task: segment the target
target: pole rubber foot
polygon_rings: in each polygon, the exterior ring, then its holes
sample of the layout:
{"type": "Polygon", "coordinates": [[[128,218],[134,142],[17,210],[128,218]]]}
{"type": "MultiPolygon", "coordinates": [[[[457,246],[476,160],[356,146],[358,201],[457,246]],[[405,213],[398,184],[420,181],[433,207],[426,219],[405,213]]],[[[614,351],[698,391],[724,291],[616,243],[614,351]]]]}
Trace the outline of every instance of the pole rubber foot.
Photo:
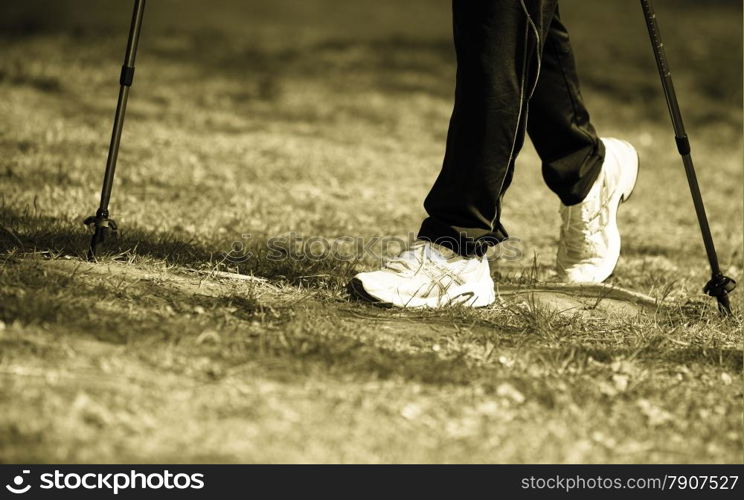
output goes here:
{"type": "Polygon", "coordinates": [[[731,314],[729,295],[736,287],[736,282],[732,279],[721,274],[717,274],[712,276],[711,280],[704,287],[703,291],[710,296],[716,298],[720,312],[725,316],[730,316],[731,314]]]}
{"type": "Polygon", "coordinates": [[[94,231],[92,236],[87,255],[88,261],[95,261],[98,248],[107,240],[109,236],[118,236],[118,227],[115,221],[109,218],[105,215],[98,214],[95,216],[91,216],[85,219],[83,222],[86,226],[91,227],[94,231]]]}

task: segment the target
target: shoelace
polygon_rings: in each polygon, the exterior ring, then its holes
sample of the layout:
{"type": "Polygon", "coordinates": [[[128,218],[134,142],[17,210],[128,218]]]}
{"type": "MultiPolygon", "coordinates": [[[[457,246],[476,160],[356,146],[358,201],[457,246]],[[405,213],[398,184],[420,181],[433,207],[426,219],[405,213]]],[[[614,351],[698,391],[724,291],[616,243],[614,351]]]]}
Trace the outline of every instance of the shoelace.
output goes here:
{"type": "Polygon", "coordinates": [[[384,263],[384,267],[397,272],[414,271],[414,274],[419,272],[425,261],[425,243],[414,243],[409,250],[406,250],[396,257],[389,259],[384,263]],[[411,264],[412,260],[416,262],[418,267],[415,271],[411,264]]]}
{"type": "Polygon", "coordinates": [[[453,270],[445,267],[433,258],[431,252],[435,251],[430,245],[425,242],[414,243],[409,250],[403,252],[398,256],[388,260],[385,264],[384,267],[395,272],[404,272],[408,271],[417,274],[420,272],[425,272],[426,276],[441,287],[443,278],[449,278],[449,284],[445,288],[449,287],[452,282],[461,284],[462,280],[453,270]],[[416,266],[411,266],[412,262],[416,262],[416,266]]]}

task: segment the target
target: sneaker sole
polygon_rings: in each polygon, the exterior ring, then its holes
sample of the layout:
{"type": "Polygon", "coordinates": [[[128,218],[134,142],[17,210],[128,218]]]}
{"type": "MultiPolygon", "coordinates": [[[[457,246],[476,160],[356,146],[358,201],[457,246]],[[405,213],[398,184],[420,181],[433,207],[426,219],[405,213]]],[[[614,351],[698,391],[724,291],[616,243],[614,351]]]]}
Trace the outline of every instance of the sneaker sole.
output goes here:
{"type": "MultiPolygon", "coordinates": [[[[615,215],[616,217],[619,210],[620,205],[630,200],[637,184],[638,178],[640,174],[640,169],[641,165],[640,156],[636,149],[636,174],[631,188],[627,195],[622,194],[618,202],[615,215]]],[[[600,283],[604,283],[614,276],[614,270],[616,267],[619,260],[619,255],[618,259],[613,267],[613,270],[608,277],[601,281],[600,283]]],[[[623,141],[625,142],[630,145],[627,141],[623,141]]]]}
{"type": "Polygon", "coordinates": [[[410,305],[413,299],[407,304],[397,304],[387,301],[382,300],[368,293],[365,289],[362,281],[357,278],[353,278],[347,286],[347,290],[352,298],[380,307],[387,308],[409,308],[413,309],[430,308],[430,309],[454,306],[460,306],[476,308],[483,308],[491,305],[496,301],[495,290],[492,290],[490,295],[487,293],[478,296],[475,292],[470,291],[459,294],[448,300],[446,304],[432,303],[434,302],[427,303],[425,299],[421,302],[410,305]],[[479,300],[482,295],[489,296],[483,301],[479,300]]]}
{"type": "Polygon", "coordinates": [[[354,278],[347,284],[347,291],[352,298],[381,307],[389,308],[393,307],[393,303],[384,302],[377,298],[367,293],[361,281],[361,280],[354,278]]]}
{"type": "MultiPolygon", "coordinates": [[[[621,141],[632,149],[635,153],[636,157],[635,174],[632,181],[630,190],[627,194],[623,193],[620,195],[615,212],[615,225],[617,228],[617,215],[619,211],[619,207],[625,202],[629,201],[636,187],[640,171],[641,162],[640,161],[640,156],[636,148],[627,141],[621,141]]],[[[618,252],[618,257],[615,261],[612,270],[608,276],[599,283],[605,282],[614,276],[614,271],[619,261],[620,254],[618,252]]],[[[619,227],[618,232],[619,234],[619,227]]]]}
{"type": "Polygon", "coordinates": [[[638,182],[638,178],[640,174],[641,165],[640,156],[636,148],[626,141],[621,141],[629,146],[635,151],[636,155],[636,165],[635,174],[630,191],[626,194],[621,195],[620,204],[624,202],[629,201],[633,193],[638,182]]]}

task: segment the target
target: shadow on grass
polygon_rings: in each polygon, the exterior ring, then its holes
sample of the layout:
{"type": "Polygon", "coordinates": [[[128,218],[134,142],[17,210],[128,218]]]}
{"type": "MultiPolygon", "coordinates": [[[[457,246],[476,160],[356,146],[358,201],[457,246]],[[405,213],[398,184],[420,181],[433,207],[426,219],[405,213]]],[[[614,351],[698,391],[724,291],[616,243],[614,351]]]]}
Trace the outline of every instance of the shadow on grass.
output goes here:
{"type": "MultiPolygon", "coordinates": [[[[353,274],[353,262],[340,263],[331,256],[322,258],[306,256],[278,259],[267,259],[268,246],[265,239],[253,238],[250,248],[243,248],[243,252],[251,257],[233,254],[235,239],[223,237],[206,242],[194,235],[165,230],[161,231],[146,230],[129,225],[116,237],[108,239],[99,252],[99,257],[103,260],[110,258],[127,261],[139,258],[160,260],[169,265],[197,269],[224,270],[286,282],[295,285],[343,288],[353,274]]],[[[43,252],[58,256],[69,256],[82,259],[86,258],[91,234],[82,224],[81,220],[36,214],[29,208],[19,211],[3,205],[0,209],[0,252],[43,252]]]]}
{"type": "MultiPolygon", "coordinates": [[[[6,283],[0,290],[0,319],[8,324],[41,325],[56,337],[62,336],[73,343],[75,339],[93,339],[109,345],[126,345],[129,352],[151,365],[154,370],[162,370],[163,352],[176,349],[185,359],[208,358],[221,365],[221,372],[239,370],[247,364],[260,366],[261,373],[282,380],[302,375],[319,368],[335,373],[365,375],[383,378],[399,377],[426,383],[449,383],[466,384],[478,371],[457,359],[441,359],[433,352],[418,353],[407,350],[403,352],[362,341],[354,335],[354,327],[335,317],[331,308],[305,300],[302,306],[265,304],[252,297],[248,290],[245,297],[232,294],[212,296],[189,293],[149,280],[109,280],[106,276],[72,272],[38,265],[18,258],[18,266],[8,267],[1,281],[6,283]],[[220,322],[220,342],[204,342],[199,335],[220,322]],[[13,287],[22,287],[26,294],[14,293],[13,287]],[[196,307],[204,308],[205,312],[194,314],[196,307]]],[[[23,339],[5,338],[2,345],[4,354],[45,352],[45,357],[51,357],[57,341],[31,345],[23,339]]],[[[220,377],[211,371],[195,375],[208,381],[220,377]]],[[[65,347],[57,346],[62,356],[65,347]]]]}
{"type": "MultiPolygon", "coordinates": [[[[42,325],[43,338],[50,332],[56,338],[62,335],[69,340],[91,338],[109,345],[127,345],[127,351],[156,370],[177,371],[204,381],[216,381],[226,375],[256,371],[280,381],[289,381],[316,372],[336,375],[383,379],[401,379],[427,384],[481,385],[485,390],[496,390],[503,379],[520,378],[521,371],[510,371],[494,360],[475,360],[465,345],[487,338],[502,352],[527,349],[528,362],[544,365],[545,373],[553,373],[568,362],[577,366],[589,365],[589,357],[611,370],[611,362],[619,359],[687,366],[694,364],[717,367],[736,372],[742,365],[742,351],[736,348],[695,346],[671,349],[653,346],[643,349],[622,344],[583,343],[576,341],[555,345],[532,335],[480,324],[465,333],[452,322],[438,321],[436,316],[414,323],[404,316],[391,332],[406,341],[386,345],[379,334],[359,334],[371,325],[368,317],[352,318],[335,304],[310,299],[297,303],[277,303],[255,296],[248,287],[243,294],[232,289],[218,296],[193,293],[168,285],[167,279],[110,279],[105,275],[71,272],[17,259],[18,266],[6,266],[0,290],[0,319],[9,324],[17,321],[24,325],[42,325]],[[177,352],[183,364],[179,367],[164,366],[165,352],[177,352]],[[192,368],[194,360],[206,358],[213,362],[201,371],[192,368]],[[204,331],[217,328],[219,341],[204,341],[204,331]],[[426,347],[437,343],[449,345],[442,353],[426,347]],[[431,320],[438,324],[435,333],[421,336],[432,324],[431,320]],[[21,287],[25,293],[14,293],[21,287]]],[[[4,340],[3,351],[7,356],[38,351],[27,343],[4,340]]],[[[544,384],[531,384],[530,390],[541,402],[552,398],[544,384]]],[[[48,339],[42,343],[52,349],[59,342],[48,339]]],[[[47,358],[54,354],[42,350],[47,358]]]]}

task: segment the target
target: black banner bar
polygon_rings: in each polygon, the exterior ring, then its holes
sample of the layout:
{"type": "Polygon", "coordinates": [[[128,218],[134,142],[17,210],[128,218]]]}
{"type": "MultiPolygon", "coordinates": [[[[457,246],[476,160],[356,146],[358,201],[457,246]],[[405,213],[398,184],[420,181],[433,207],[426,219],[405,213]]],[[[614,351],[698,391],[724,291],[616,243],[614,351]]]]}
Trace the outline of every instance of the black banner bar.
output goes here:
{"type": "Polygon", "coordinates": [[[307,465],[56,465],[1,465],[0,470],[0,498],[238,498],[265,497],[354,498],[359,496],[377,498],[420,498],[426,496],[456,498],[569,498],[742,498],[744,465],[543,465],[441,466],[307,465]]]}

